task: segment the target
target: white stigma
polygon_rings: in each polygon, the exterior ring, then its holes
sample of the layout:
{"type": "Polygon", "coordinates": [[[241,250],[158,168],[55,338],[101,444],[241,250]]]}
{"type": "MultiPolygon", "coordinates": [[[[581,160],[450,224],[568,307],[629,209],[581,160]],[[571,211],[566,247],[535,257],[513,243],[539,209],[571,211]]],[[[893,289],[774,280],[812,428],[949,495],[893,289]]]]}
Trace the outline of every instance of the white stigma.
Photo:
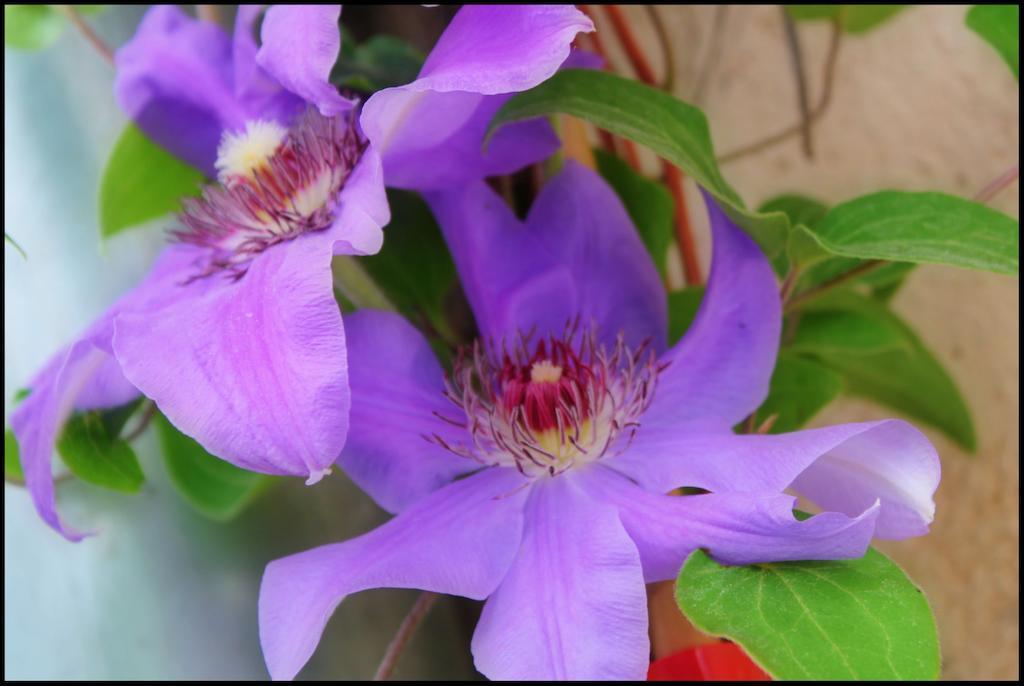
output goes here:
{"type": "Polygon", "coordinates": [[[531,381],[534,383],[556,383],[561,379],[562,373],[562,367],[555,364],[548,360],[542,360],[532,364],[530,371],[531,381]]]}
{"type": "Polygon", "coordinates": [[[274,122],[262,120],[247,121],[245,131],[224,133],[219,146],[217,159],[215,164],[220,182],[228,185],[230,179],[238,177],[251,178],[256,171],[267,163],[284,141],[288,133],[287,129],[274,122]]]}

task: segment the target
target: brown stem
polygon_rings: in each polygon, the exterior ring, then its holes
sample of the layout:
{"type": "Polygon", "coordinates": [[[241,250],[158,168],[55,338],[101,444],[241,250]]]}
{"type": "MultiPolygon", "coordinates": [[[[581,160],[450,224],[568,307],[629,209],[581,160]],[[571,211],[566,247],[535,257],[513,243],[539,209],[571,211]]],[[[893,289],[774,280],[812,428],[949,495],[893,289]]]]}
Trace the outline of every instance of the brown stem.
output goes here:
{"type": "Polygon", "coordinates": [[[975,195],[974,200],[985,204],[1019,177],[1019,163],[1015,163],[1012,167],[1007,170],[994,179],[975,195]]]}
{"type": "Polygon", "coordinates": [[[654,660],[668,657],[680,651],[703,645],[716,643],[722,640],[699,631],[682,613],[675,599],[675,580],[647,584],[649,623],[649,630],[651,642],[651,652],[654,660]]]}
{"type": "Polygon", "coordinates": [[[667,185],[673,198],[675,207],[675,220],[677,242],[684,270],[684,274],[687,285],[691,286],[700,285],[703,281],[700,265],[696,255],[696,249],[686,201],[682,172],[671,163],[663,162],[663,166],[667,185]]]}
{"type": "MultiPolygon", "coordinates": [[[[841,34],[838,22],[832,21],[832,36],[824,68],[824,85],[819,101],[809,114],[810,121],[815,122],[826,112],[831,100],[836,66],[839,49],[841,34]]],[[[718,162],[722,165],[773,147],[800,134],[803,129],[803,123],[799,122],[783,130],[753,143],[747,144],[724,154],[718,157],[718,162]]]]}
{"type": "Polygon", "coordinates": [[[675,68],[675,55],[671,39],[654,5],[643,5],[646,11],[657,36],[662,49],[662,55],[665,67],[665,75],[660,85],[661,89],[670,93],[674,90],[676,77],[675,68]]]}
{"type": "Polygon", "coordinates": [[[82,17],[75,7],[71,5],[57,5],[56,7],[63,13],[68,20],[101,56],[110,64],[114,65],[114,52],[107,44],[92,28],[82,17]]]}
{"type": "Polygon", "coordinates": [[[787,47],[789,52],[797,88],[798,107],[800,112],[801,124],[800,130],[804,154],[807,159],[813,159],[813,148],[811,132],[810,105],[802,50],[795,23],[785,7],[779,7],[782,16],[787,47]]]}
{"type": "Polygon", "coordinates": [[[776,413],[771,414],[757,428],[754,433],[762,435],[768,433],[777,421],[779,415],[776,413]]]}
{"type": "MultiPolygon", "coordinates": [[[[69,480],[73,477],[70,472],[64,472],[53,476],[53,482],[55,485],[69,480]]],[[[17,486],[25,486],[25,480],[5,474],[5,482],[17,486]]]]}
{"type": "MultiPolygon", "coordinates": [[[[688,285],[697,285],[703,281],[695,247],[683,185],[683,174],[678,168],[662,159],[662,167],[668,188],[674,199],[677,241],[688,285]]],[[[639,79],[648,85],[656,86],[657,82],[654,73],[621,10],[617,5],[605,5],[604,8],[615,30],[616,35],[622,44],[639,79]]],[[[634,169],[639,170],[639,158],[631,141],[626,140],[627,157],[634,169]]]]}
{"type": "Polygon", "coordinates": [[[785,306],[793,294],[796,285],[799,279],[799,270],[791,266],[780,288],[780,298],[783,306],[785,306]]]}
{"type": "MultiPolygon", "coordinates": [[[[622,155],[635,171],[640,171],[640,163],[639,156],[636,146],[631,140],[617,137],[603,129],[597,128],[598,132],[602,142],[609,151],[619,154],[620,141],[624,151],[622,155]]],[[[591,43],[594,51],[603,61],[605,70],[614,72],[603,43],[598,33],[582,34],[582,37],[591,43]]],[[[592,8],[587,5],[580,5],[580,9],[596,24],[592,8]]]]}
{"type": "Polygon", "coordinates": [[[385,655],[378,668],[373,678],[374,682],[388,679],[392,673],[406,645],[431,607],[438,597],[438,593],[428,592],[422,592],[400,626],[396,634],[388,646],[385,655]]]}
{"type": "Polygon", "coordinates": [[[697,80],[691,98],[694,104],[700,105],[707,85],[710,82],[711,76],[719,61],[724,43],[724,38],[729,6],[725,5],[720,5],[715,8],[711,35],[709,41],[709,48],[699,71],[697,80]]]}
{"type": "Polygon", "coordinates": [[[639,79],[648,85],[657,86],[657,79],[639,43],[636,39],[628,22],[618,5],[602,5],[611,22],[613,27],[639,79]]]}
{"type": "Polygon", "coordinates": [[[857,266],[824,282],[813,288],[791,298],[784,307],[784,311],[790,311],[836,288],[879,268],[888,263],[883,260],[869,260],[857,266]]]}
{"type": "Polygon", "coordinates": [[[756,411],[750,414],[743,422],[743,434],[751,434],[755,433],[756,425],[756,411]]]}
{"type": "Polygon", "coordinates": [[[215,24],[219,24],[220,18],[219,8],[215,5],[201,4],[196,6],[197,15],[200,19],[215,24]]]}
{"type": "Polygon", "coordinates": [[[123,440],[127,442],[135,441],[148,427],[156,411],[156,406],[154,402],[147,400],[144,408],[139,418],[138,423],[134,429],[123,436],[123,440]]]}

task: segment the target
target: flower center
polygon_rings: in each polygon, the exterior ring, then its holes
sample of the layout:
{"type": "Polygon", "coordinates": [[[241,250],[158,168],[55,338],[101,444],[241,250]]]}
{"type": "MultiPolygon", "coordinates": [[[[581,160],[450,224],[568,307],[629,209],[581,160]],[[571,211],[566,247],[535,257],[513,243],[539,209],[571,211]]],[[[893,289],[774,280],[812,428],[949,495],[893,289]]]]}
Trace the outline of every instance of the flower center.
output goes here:
{"type": "Polygon", "coordinates": [[[445,394],[465,412],[465,423],[451,422],[465,427],[470,435],[467,443],[453,445],[436,435],[431,439],[455,453],[488,464],[514,466],[527,476],[556,475],[572,467],[587,464],[628,443],[639,426],[638,420],[651,401],[659,369],[653,351],[645,344],[631,351],[620,338],[610,351],[597,342],[596,335],[570,329],[561,338],[549,337],[531,346],[527,338],[521,338],[515,348],[494,356],[478,342],[472,349],[459,351],[445,394]]]}
{"type": "Polygon", "coordinates": [[[367,144],[357,132],[353,120],[341,117],[327,118],[310,108],[290,130],[268,121],[249,121],[243,131],[225,133],[218,150],[217,166],[219,183],[207,186],[200,197],[185,199],[180,217],[184,227],[173,233],[175,239],[210,249],[209,262],[195,279],[223,270],[235,278],[241,277],[254,257],[272,245],[295,238],[306,232],[324,230],[333,222],[336,199],[367,144]]]}

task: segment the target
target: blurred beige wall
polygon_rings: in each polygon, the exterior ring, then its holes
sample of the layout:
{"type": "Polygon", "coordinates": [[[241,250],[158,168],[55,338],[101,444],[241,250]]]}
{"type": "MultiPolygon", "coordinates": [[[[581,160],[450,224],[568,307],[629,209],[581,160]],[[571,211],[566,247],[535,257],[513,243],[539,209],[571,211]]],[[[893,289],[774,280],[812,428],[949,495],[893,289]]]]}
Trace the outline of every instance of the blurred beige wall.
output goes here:
{"type": "MultiPolygon", "coordinates": [[[[942,191],[970,197],[1019,159],[1019,86],[998,55],[963,24],[967,6],[911,7],[868,34],[842,38],[831,106],[814,127],[814,161],[805,160],[798,139],[724,166],[726,176],[752,206],[777,193],[795,190],[831,203],[883,188],[942,191]]],[[[942,456],[943,475],[935,524],[929,537],[882,545],[926,591],[940,624],[945,679],[1014,679],[1019,677],[1019,524],[1019,294],[1017,278],[943,267],[917,269],[894,301],[893,308],[915,327],[958,382],[973,413],[980,442],[977,455],[968,455],[935,430],[925,429],[942,456]]],[[[729,6],[718,61],[700,103],[708,115],[717,151],[728,151],[797,122],[796,90],[778,6],[729,6]]],[[[707,55],[716,9],[708,6],[661,7],[657,10],[672,36],[677,78],[674,94],[691,99],[701,66],[707,55]]],[[[823,21],[799,25],[812,103],[817,100],[830,31],[823,21]]],[[[815,419],[816,425],[887,417],[892,413],[866,402],[843,398],[815,419]]],[[[644,47],[660,75],[665,67],[644,8],[631,5],[623,8],[642,35],[644,47]]],[[[1019,188],[1016,181],[991,202],[992,206],[1019,217],[1019,188]]],[[[602,14],[598,13],[599,29],[620,72],[631,73],[602,14]]],[[[698,236],[707,259],[706,234],[698,236]]]]}

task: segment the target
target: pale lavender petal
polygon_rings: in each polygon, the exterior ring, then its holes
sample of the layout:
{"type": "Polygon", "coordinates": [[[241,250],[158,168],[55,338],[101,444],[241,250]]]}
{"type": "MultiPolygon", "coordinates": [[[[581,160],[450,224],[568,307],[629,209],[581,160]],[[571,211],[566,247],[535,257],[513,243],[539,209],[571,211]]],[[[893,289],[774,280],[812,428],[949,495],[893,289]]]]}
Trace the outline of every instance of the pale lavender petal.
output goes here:
{"type": "Polygon", "coordinates": [[[335,220],[328,234],[333,243],[332,249],[335,254],[367,255],[378,253],[383,243],[382,228],[390,222],[390,211],[384,185],[380,157],[370,146],[364,152],[345,183],[334,209],[335,220]]]}
{"type": "Polygon", "coordinates": [[[518,548],[522,530],[523,480],[514,469],[491,468],[440,489],[378,529],[343,543],[325,546],[269,563],[261,585],[259,603],[259,627],[262,650],[272,679],[293,679],[312,654],[329,617],[347,595],[372,588],[413,588],[480,599],[489,596],[506,572],[518,548]]]}
{"type": "Polygon", "coordinates": [[[217,147],[223,130],[242,128],[246,120],[246,111],[234,94],[230,40],[217,25],[190,18],[175,6],[157,5],[148,10],[132,39],[116,52],[115,92],[122,109],[152,139],[182,159],[213,175],[217,147]]]}
{"type": "Polygon", "coordinates": [[[427,196],[446,238],[483,335],[500,341],[534,329],[538,335],[560,334],[568,323],[578,317],[583,325],[596,324],[600,338],[611,345],[621,331],[632,346],[650,338],[657,350],[664,347],[666,323],[665,295],[654,266],[626,212],[612,190],[595,173],[575,163],[567,162],[564,171],[549,181],[536,200],[525,225],[517,220],[499,196],[482,182],[427,196]]]}
{"type": "Polygon", "coordinates": [[[11,415],[11,424],[19,445],[19,455],[25,475],[26,484],[40,517],[69,540],[79,540],[83,535],[63,525],[55,509],[51,463],[56,441],[72,410],[99,409],[121,405],[138,396],[139,392],[124,376],[112,353],[113,320],[120,312],[134,308],[158,307],[177,296],[173,286],[194,256],[191,250],[174,247],[165,250],[141,284],[118,300],[72,344],[52,357],[28,385],[31,394],[11,415]]]}
{"type": "Polygon", "coordinates": [[[708,285],[700,309],[692,326],[664,360],[672,363],[660,374],[653,403],[642,419],[644,425],[679,426],[696,423],[727,430],[755,410],[766,396],[778,349],[781,323],[781,304],[772,267],[755,242],[730,220],[709,196],[704,194],[713,235],[712,265],[708,285]]]}
{"type": "Polygon", "coordinates": [[[234,70],[234,82],[237,88],[252,81],[257,73],[261,71],[255,61],[259,47],[257,43],[255,31],[257,19],[264,8],[260,5],[239,5],[235,21],[234,33],[232,39],[232,63],[234,70]]]}
{"type": "Polygon", "coordinates": [[[61,427],[72,412],[76,398],[96,370],[109,356],[86,340],[79,340],[63,353],[55,371],[46,381],[35,385],[29,397],[11,414],[10,422],[19,446],[19,454],[27,488],[39,515],[47,524],[70,541],[77,541],[86,535],[65,526],[56,511],[51,463],[54,446],[61,427]]]}
{"type": "Polygon", "coordinates": [[[396,512],[403,510],[460,475],[480,469],[481,464],[467,457],[457,456],[430,439],[436,436],[451,446],[465,442],[466,430],[439,419],[438,415],[450,418],[452,422],[465,422],[465,415],[444,397],[443,371],[426,340],[402,317],[394,313],[362,310],[345,317],[349,359],[352,406],[349,436],[338,462],[348,475],[386,510],[396,512]]]}
{"type": "Polygon", "coordinates": [[[644,680],[649,660],[646,596],[639,556],[613,507],[591,500],[565,476],[535,481],[527,508],[522,543],[511,569],[485,605],[471,644],[477,670],[492,680],[644,680]]]}
{"type": "Polygon", "coordinates": [[[244,104],[246,111],[251,118],[266,119],[287,123],[305,107],[305,101],[300,97],[286,90],[257,64],[256,59],[259,48],[257,44],[255,31],[257,19],[263,10],[263,5],[239,5],[232,42],[233,83],[235,96],[244,104]]]}
{"type": "Polygon", "coordinates": [[[196,280],[209,288],[204,294],[154,312],[124,313],[117,320],[113,346],[127,378],[156,403],[175,426],[201,443],[209,452],[246,469],[276,474],[307,475],[311,484],[324,475],[339,454],[347,434],[349,403],[346,356],[341,318],[331,287],[329,232],[316,232],[273,247],[256,257],[243,277],[235,282],[223,273],[196,280]]]}
{"type": "Polygon", "coordinates": [[[877,500],[851,517],[838,512],[826,512],[800,522],[792,514],[797,498],[774,491],[714,493],[688,496],[673,496],[649,493],[610,469],[591,470],[583,481],[595,496],[617,508],[622,522],[640,552],[646,582],[653,582],[676,578],[686,557],[698,548],[704,548],[720,562],[736,565],[795,560],[826,560],[859,558],[865,553],[874,532],[879,509],[877,500]]]}
{"type": "Polygon", "coordinates": [[[558,147],[557,139],[545,121],[526,122],[507,127],[492,139],[486,151],[481,151],[483,135],[491,118],[507,97],[486,97],[518,92],[535,86],[553,75],[570,54],[570,43],[578,32],[594,30],[586,16],[571,6],[466,6],[457,14],[429,56],[417,80],[408,85],[379,91],[366,102],[361,117],[362,126],[372,144],[382,153],[388,185],[419,189],[438,189],[488,175],[508,173],[548,156],[558,147]]]}
{"type": "Polygon", "coordinates": [[[672,439],[670,431],[651,431],[659,440],[639,440],[648,428],[643,426],[629,451],[608,462],[649,490],[664,493],[676,487],[692,486],[714,491],[779,491],[791,487],[824,509],[856,516],[880,499],[876,536],[883,538],[902,538],[926,533],[936,511],[933,497],[940,478],[940,463],[934,448],[922,433],[902,420],[883,421],[842,425],[778,435],[686,435],[672,439]]]}
{"type": "Polygon", "coordinates": [[[291,92],[316,105],[322,115],[329,117],[349,111],[356,103],[341,95],[328,79],[340,51],[341,37],[338,22],[341,11],[340,5],[276,5],[266,11],[261,30],[262,44],[256,57],[257,64],[291,92]]]}

